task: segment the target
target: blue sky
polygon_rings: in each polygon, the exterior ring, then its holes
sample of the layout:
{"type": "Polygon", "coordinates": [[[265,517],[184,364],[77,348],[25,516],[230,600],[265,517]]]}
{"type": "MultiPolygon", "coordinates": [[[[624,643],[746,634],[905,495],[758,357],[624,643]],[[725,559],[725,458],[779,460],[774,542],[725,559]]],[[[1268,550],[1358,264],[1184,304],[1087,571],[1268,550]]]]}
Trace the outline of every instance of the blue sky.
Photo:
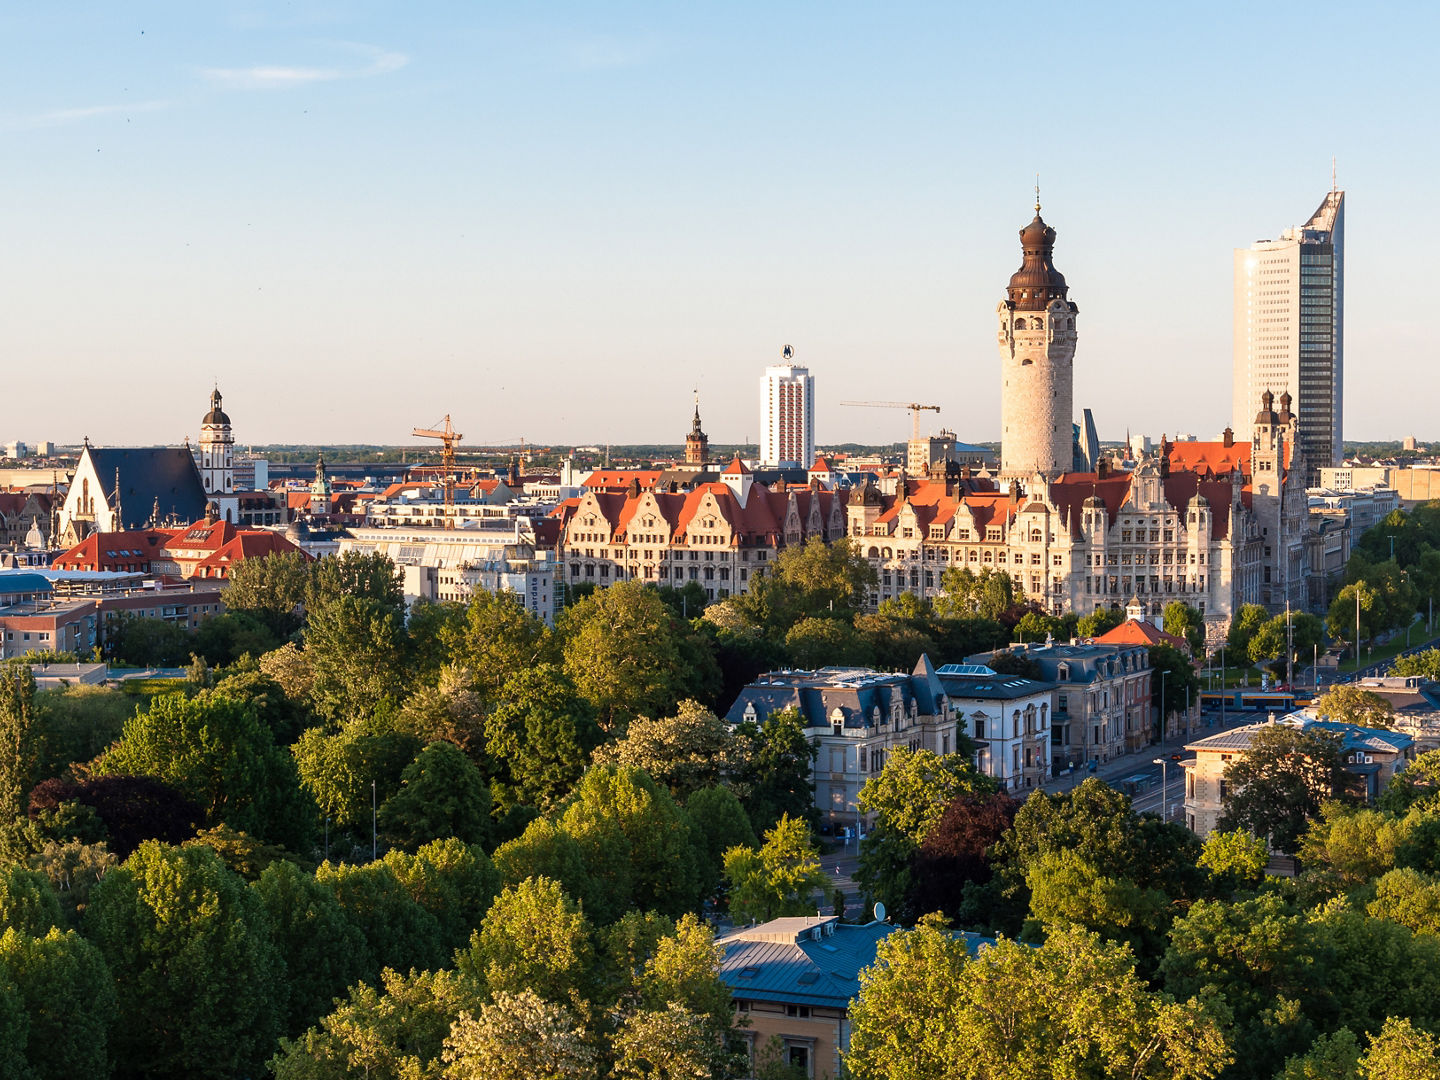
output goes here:
{"type": "Polygon", "coordinates": [[[819,441],[901,439],[909,430],[904,412],[839,408],[841,399],[923,400],[942,405],[938,421],[977,441],[999,437],[994,307],[1019,259],[1017,232],[1029,219],[1035,173],[1080,318],[1075,403],[1093,408],[1103,439],[1134,432],[1215,434],[1230,419],[1232,249],[1304,221],[1329,187],[1332,154],[1347,195],[1347,437],[1440,437],[1428,283],[1431,209],[1435,202],[1436,9],[1427,5],[1253,4],[1160,5],[299,3],[6,5],[0,15],[0,195],[6,205],[0,302],[0,438],[157,442],[195,434],[212,381],[218,380],[241,442],[401,442],[448,411],[470,442],[679,442],[696,386],[712,440],[756,438],[758,375],[788,341],[817,377],[819,441]]]}

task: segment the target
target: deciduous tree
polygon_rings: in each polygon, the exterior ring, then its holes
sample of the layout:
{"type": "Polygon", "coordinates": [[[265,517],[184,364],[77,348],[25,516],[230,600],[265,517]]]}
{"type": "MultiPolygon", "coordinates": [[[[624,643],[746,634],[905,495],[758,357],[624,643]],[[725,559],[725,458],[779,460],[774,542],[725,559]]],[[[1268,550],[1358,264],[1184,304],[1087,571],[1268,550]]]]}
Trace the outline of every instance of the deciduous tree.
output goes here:
{"type": "Polygon", "coordinates": [[[764,836],[764,842],[759,850],[739,844],[725,852],[724,873],[730,884],[730,908],[736,918],[763,922],[779,917],[805,914],[816,909],[815,895],[828,885],[808,825],[785,814],[764,836]]]}
{"type": "Polygon", "coordinates": [[[110,1075],[109,1035],[118,1011],[114,982],[98,948],[74,931],[62,931],[53,927],[39,935],[29,935],[12,926],[0,933],[0,983],[10,982],[26,1016],[28,1071],[4,1074],[35,1080],[73,1080],[77,1077],[101,1077],[110,1075]]]}
{"type": "Polygon", "coordinates": [[[643,717],[632,722],[623,738],[599,748],[594,755],[595,763],[613,763],[643,769],[657,782],[667,787],[675,798],[684,801],[694,791],[728,778],[740,764],[740,756],[744,749],[728,724],[698,702],[687,700],[681,702],[674,716],[654,721],[643,717]]]}
{"type": "Polygon", "coordinates": [[[1257,835],[1269,836],[1272,847],[1293,853],[1308,822],[1318,816],[1323,800],[1343,797],[1347,785],[1338,734],[1314,728],[1303,730],[1284,723],[1261,726],[1251,737],[1248,749],[1228,765],[1226,776],[1228,790],[1218,826],[1223,829],[1245,828],[1257,835]]]}
{"type": "Polygon", "coordinates": [[[479,768],[456,747],[448,742],[436,742],[425,748],[401,774],[400,787],[379,809],[379,824],[390,844],[410,851],[430,841],[454,837],[466,844],[481,844],[489,838],[491,830],[490,793],[479,768]]]}
{"type": "Polygon", "coordinates": [[[512,994],[501,990],[491,1002],[482,1004],[474,1015],[464,1011],[452,1027],[443,1047],[446,1080],[594,1080],[599,1076],[600,1057],[574,1013],[563,1005],[547,1002],[528,989],[512,994]]]}
{"type": "Polygon", "coordinates": [[[270,936],[269,922],[257,896],[204,845],[177,849],[147,841],[122,866],[112,870],[94,887],[84,920],[84,936],[99,947],[115,980],[120,1015],[112,1036],[116,1060],[126,1076],[185,1077],[254,1074],[272,1048],[277,1031],[277,1002],[283,1000],[283,965],[270,936]]]}

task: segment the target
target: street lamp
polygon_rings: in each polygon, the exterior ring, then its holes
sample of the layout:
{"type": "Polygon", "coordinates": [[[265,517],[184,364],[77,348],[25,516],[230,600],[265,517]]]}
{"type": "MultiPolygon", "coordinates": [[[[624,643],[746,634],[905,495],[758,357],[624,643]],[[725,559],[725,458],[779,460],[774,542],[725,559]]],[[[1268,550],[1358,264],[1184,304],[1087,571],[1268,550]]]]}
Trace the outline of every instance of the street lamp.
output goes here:
{"type": "Polygon", "coordinates": [[[1160,765],[1162,769],[1162,801],[1161,812],[1162,820],[1168,821],[1168,761],[1164,758],[1155,758],[1152,763],[1160,765]]]}
{"type": "Polygon", "coordinates": [[[1159,710],[1159,741],[1163,741],[1164,735],[1165,717],[1164,713],[1166,680],[1168,676],[1168,670],[1162,669],[1161,673],[1162,683],[1162,692],[1160,697],[1159,710]]]}

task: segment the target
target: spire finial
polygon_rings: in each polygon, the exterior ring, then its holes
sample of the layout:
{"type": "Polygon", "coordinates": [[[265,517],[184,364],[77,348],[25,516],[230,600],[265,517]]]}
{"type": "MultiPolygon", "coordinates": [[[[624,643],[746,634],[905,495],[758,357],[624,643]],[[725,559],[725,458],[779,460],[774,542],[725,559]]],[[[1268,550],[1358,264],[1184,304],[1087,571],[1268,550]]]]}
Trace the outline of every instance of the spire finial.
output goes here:
{"type": "Polygon", "coordinates": [[[1037,216],[1039,216],[1041,209],[1039,175],[1037,172],[1036,176],[1035,191],[1035,211],[1037,216]]]}

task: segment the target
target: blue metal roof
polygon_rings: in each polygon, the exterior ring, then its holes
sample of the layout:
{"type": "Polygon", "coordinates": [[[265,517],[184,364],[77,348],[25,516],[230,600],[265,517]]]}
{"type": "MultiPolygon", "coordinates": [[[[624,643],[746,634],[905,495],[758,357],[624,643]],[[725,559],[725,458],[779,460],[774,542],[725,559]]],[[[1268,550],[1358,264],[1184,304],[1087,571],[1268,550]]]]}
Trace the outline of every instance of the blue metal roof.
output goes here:
{"type": "Polygon", "coordinates": [[[40,573],[27,571],[23,572],[0,572],[0,594],[21,594],[53,591],[49,579],[40,573]]]}

